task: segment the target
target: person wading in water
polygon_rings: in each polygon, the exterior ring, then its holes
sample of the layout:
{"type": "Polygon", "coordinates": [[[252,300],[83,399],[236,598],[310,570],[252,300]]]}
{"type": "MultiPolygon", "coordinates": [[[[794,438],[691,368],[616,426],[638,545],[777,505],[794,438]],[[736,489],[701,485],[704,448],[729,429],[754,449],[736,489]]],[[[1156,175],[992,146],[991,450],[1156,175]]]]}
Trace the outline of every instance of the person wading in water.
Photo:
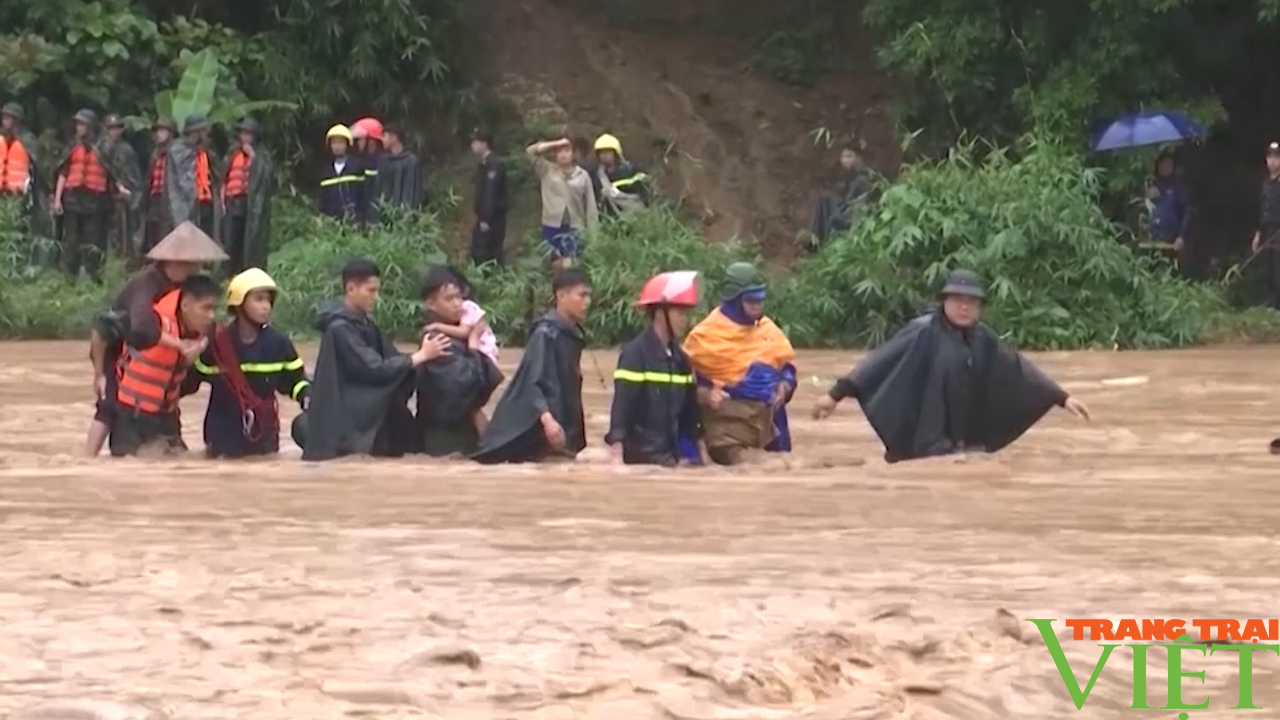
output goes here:
{"type": "Polygon", "coordinates": [[[261,269],[250,268],[230,279],[225,303],[233,319],[215,331],[209,346],[196,361],[184,384],[183,395],[195,393],[204,381],[212,386],[203,427],[207,454],[211,457],[241,457],[278,453],[280,424],[277,394],[288,397],[307,409],[309,384],[303,363],[289,337],[269,324],[277,291],[275,281],[261,269]]]}
{"type": "Polygon", "coordinates": [[[223,261],[228,257],[217,244],[192,223],[186,222],[170,233],[146,255],[151,263],[130,277],[109,309],[96,316],[90,336],[90,358],[93,369],[93,388],[97,404],[94,418],[88,433],[85,452],[92,457],[100,453],[115,417],[120,361],[125,346],[143,351],[160,343],[193,360],[200,351],[200,342],[164,332],[153,308],[157,302],[199,271],[201,264],[223,261]]]}

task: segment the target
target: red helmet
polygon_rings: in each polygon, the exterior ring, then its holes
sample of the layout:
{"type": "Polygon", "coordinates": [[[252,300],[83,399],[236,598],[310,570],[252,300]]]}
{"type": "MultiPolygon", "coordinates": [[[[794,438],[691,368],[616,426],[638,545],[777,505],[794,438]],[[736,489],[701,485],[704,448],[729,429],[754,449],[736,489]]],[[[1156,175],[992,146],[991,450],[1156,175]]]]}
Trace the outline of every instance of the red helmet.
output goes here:
{"type": "Polygon", "coordinates": [[[661,273],[655,276],[644,285],[636,305],[643,307],[661,305],[695,307],[699,301],[697,283],[698,273],[694,271],[674,271],[661,273]]]}
{"type": "Polygon", "coordinates": [[[370,139],[382,142],[383,138],[384,126],[377,118],[365,117],[354,122],[351,127],[352,133],[358,135],[362,134],[370,139]]]}

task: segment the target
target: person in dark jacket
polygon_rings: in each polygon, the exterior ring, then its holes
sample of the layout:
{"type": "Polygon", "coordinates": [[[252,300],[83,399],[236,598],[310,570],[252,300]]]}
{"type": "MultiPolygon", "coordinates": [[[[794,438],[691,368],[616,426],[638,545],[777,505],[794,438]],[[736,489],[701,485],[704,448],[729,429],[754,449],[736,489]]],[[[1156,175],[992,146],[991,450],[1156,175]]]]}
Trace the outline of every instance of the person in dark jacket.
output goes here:
{"type": "Polygon", "coordinates": [[[472,458],[483,464],[536,462],[547,460],[572,460],[587,445],[582,398],[581,356],[586,344],[580,325],[585,320],[591,301],[591,288],[588,278],[579,270],[571,268],[557,272],[552,283],[556,306],[533,324],[518,369],[499,402],[472,458]]]}
{"type": "Polygon", "coordinates": [[[387,126],[381,133],[386,150],[377,157],[377,171],[371,180],[366,175],[366,183],[373,183],[373,198],[369,209],[371,222],[380,218],[380,209],[383,205],[409,211],[415,211],[421,208],[425,200],[425,180],[419,158],[405,147],[403,133],[398,127],[387,126]]]}
{"type": "Polygon", "coordinates": [[[207,382],[211,388],[203,426],[206,453],[211,457],[240,457],[275,454],[279,451],[280,418],[276,397],[277,393],[298,402],[303,409],[307,407],[309,386],[303,362],[289,337],[269,324],[277,289],[273,279],[259,268],[251,268],[233,276],[228,285],[226,304],[234,319],[214,331],[209,346],[195,362],[184,380],[182,395],[197,393],[201,384],[207,382]]]}
{"type": "Polygon", "coordinates": [[[170,207],[170,214],[175,224],[190,220],[211,237],[218,238],[222,219],[218,200],[221,196],[221,177],[217,170],[220,162],[212,150],[210,137],[211,121],[203,115],[190,115],[182,123],[183,138],[168,145],[165,174],[166,197],[170,207]]]}
{"type": "Polygon", "coordinates": [[[416,391],[418,424],[425,454],[438,457],[456,454],[467,455],[475,451],[481,434],[489,423],[483,409],[504,378],[497,365],[469,340],[472,328],[463,326],[466,280],[452,268],[439,265],[428,271],[424,280],[424,335],[435,330],[449,338],[451,351],[448,355],[434,359],[418,367],[416,391]]]}
{"type": "Polygon", "coordinates": [[[139,213],[145,189],[141,173],[142,168],[136,150],[124,137],[124,122],[119,114],[109,114],[103,122],[105,133],[101,146],[110,164],[120,172],[119,182],[128,193],[116,195],[114,213],[110,225],[108,247],[132,261],[138,257],[141,240],[141,227],[139,213]]]}
{"type": "Polygon", "coordinates": [[[695,271],[662,273],[646,283],[636,304],[648,314],[649,327],[621,348],[615,372],[610,427],[605,438],[616,460],[629,464],[675,465],[682,461],[691,464],[702,464],[704,452],[701,446],[701,420],[693,371],[688,358],[678,344],[678,338],[687,326],[687,315],[698,303],[695,271]]]}
{"type": "Polygon", "coordinates": [[[109,309],[95,318],[90,335],[90,358],[93,369],[93,384],[96,401],[95,414],[87,437],[86,452],[92,458],[100,453],[115,417],[119,359],[125,346],[142,351],[162,342],[194,359],[203,348],[199,343],[163,333],[154,309],[155,303],[199,271],[201,264],[226,260],[227,256],[217,244],[190,222],[186,222],[165,237],[146,256],[151,263],[130,277],[109,309]]]}
{"type": "Polygon", "coordinates": [[[815,250],[832,234],[849,230],[864,207],[875,201],[876,191],[875,180],[863,157],[861,143],[849,140],[842,147],[839,158],[839,168],[840,178],[832,191],[825,193],[814,207],[810,225],[813,242],[811,249],[815,250]]]}
{"type": "Polygon", "coordinates": [[[1015,441],[1056,405],[1088,421],[1089,410],[1023,356],[1004,345],[994,331],[979,321],[985,293],[977,275],[965,269],[951,272],[941,292],[941,307],[907,324],[893,338],[870,353],[848,375],[836,381],[828,394],[820,398],[813,412],[816,419],[828,418],[842,399],[853,397],[861,403],[865,416],[884,446],[887,463],[967,452],[997,452],[1015,441]]]}
{"type": "Polygon", "coordinates": [[[478,129],[472,134],[471,151],[480,158],[474,181],[474,209],[476,220],[472,231],[470,254],[473,263],[477,265],[493,262],[501,268],[504,264],[504,248],[508,206],[507,174],[505,164],[493,151],[493,139],[490,133],[478,129]]]}
{"type": "Polygon", "coordinates": [[[367,187],[372,185],[367,182],[361,162],[349,154],[352,138],[350,130],[342,125],[336,125],[327,130],[326,139],[332,156],[321,175],[319,201],[319,209],[322,214],[339,221],[359,222],[363,220],[367,187]]]}
{"type": "Polygon", "coordinates": [[[597,138],[593,147],[597,162],[595,171],[597,196],[601,212],[606,215],[615,216],[626,210],[643,208],[649,204],[648,176],[623,156],[621,143],[615,135],[605,134],[597,138]]]}
{"type": "Polygon", "coordinates": [[[1267,175],[1262,184],[1260,195],[1260,207],[1258,228],[1252,240],[1251,247],[1254,254],[1268,253],[1269,257],[1259,258],[1268,261],[1268,288],[1273,308],[1280,309],[1280,142],[1271,142],[1267,148],[1265,162],[1267,175]]]}
{"type": "Polygon", "coordinates": [[[1155,161],[1152,182],[1148,192],[1148,197],[1152,203],[1149,221],[1149,233],[1154,241],[1172,244],[1175,251],[1180,252],[1183,248],[1187,228],[1190,218],[1190,202],[1189,193],[1185,183],[1178,173],[1173,154],[1164,151],[1155,161]]]}
{"type": "Polygon", "coordinates": [[[370,260],[351,260],[342,270],[343,302],[320,310],[317,327],[323,334],[314,370],[304,431],[303,461],[322,461],[349,455],[396,457],[415,451],[419,445],[414,420],[407,403],[414,390],[414,368],[451,352],[448,339],[434,334],[424,336],[421,346],[411,355],[402,354],[370,318],[380,293],[380,271],[370,260]]]}

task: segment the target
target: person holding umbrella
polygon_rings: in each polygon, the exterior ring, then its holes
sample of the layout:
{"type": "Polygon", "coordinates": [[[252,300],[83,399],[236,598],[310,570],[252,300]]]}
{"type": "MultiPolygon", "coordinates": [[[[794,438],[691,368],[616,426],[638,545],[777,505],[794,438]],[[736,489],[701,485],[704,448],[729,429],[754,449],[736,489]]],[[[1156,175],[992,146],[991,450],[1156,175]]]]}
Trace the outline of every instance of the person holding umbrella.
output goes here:
{"type": "Polygon", "coordinates": [[[1276,248],[1280,241],[1280,142],[1271,142],[1267,148],[1265,156],[1267,175],[1262,184],[1260,195],[1260,208],[1258,228],[1255,232],[1251,245],[1254,254],[1259,256],[1264,250],[1269,253],[1268,272],[1269,305],[1280,310],[1280,248],[1276,248]]]}

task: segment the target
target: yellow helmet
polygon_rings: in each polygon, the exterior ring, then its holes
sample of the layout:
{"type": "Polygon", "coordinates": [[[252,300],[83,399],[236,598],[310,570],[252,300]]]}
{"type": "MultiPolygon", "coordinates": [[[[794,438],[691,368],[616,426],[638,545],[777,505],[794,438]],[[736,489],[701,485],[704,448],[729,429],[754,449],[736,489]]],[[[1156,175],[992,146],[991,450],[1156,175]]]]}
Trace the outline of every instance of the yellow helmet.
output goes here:
{"type": "Polygon", "coordinates": [[[595,140],[594,147],[594,151],[598,152],[606,150],[613,151],[615,154],[622,155],[622,148],[620,142],[615,136],[606,133],[600,136],[595,140]]]}
{"type": "Polygon", "coordinates": [[[277,292],[277,287],[273,279],[264,271],[258,268],[250,268],[233,277],[228,284],[226,303],[227,307],[239,307],[244,301],[246,296],[252,291],[265,289],[273,292],[277,292]]]}
{"type": "Polygon", "coordinates": [[[343,138],[349,143],[353,141],[353,137],[349,128],[342,124],[336,124],[327,131],[325,138],[327,142],[335,138],[343,138]]]}

